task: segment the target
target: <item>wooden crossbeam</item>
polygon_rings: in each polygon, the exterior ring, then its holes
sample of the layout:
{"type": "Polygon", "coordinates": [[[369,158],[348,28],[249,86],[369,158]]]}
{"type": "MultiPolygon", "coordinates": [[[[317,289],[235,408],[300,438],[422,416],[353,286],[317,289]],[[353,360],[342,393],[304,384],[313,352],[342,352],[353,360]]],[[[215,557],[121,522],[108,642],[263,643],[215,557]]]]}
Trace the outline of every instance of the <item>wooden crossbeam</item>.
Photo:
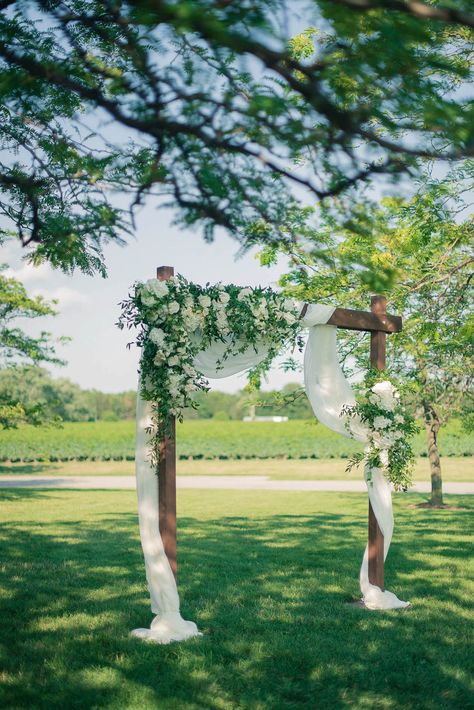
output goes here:
{"type": "MultiPolygon", "coordinates": [[[[333,314],[327,323],[342,329],[370,332],[374,331],[378,331],[389,334],[401,331],[402,327],[402,318],[384,313],[380,313],[340,308],[336,308],[333,314]]],[[[305,304],[301,312],[301,318],[305,315],[309,304],[305,304]]]]}

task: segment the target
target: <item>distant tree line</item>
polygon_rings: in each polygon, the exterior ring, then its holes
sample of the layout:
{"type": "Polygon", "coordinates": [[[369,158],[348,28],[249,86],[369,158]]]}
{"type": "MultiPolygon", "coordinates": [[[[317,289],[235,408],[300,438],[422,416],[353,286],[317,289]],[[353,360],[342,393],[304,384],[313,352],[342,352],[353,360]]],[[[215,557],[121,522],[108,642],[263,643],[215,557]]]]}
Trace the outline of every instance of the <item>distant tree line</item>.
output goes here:
{"type": "MultiPolygon", "coordinates": [[[[132,390],[115,393],[106,393],[93,389],[84,389],[67,378],[53,378],[47,370],[38,366],[25,365],[0,369],[0,407],[3,402],[19,402],[29,411],[41,411],[43,421],[115,421],[135,418],[136,392],[132,390]]],[[[257,395],[241,391],[233,394],[216,391],[199,394],[196,400],[199,405],[198,409],[189,409],[186,414],[186,418],[199,419],[239,420],[253,411],[257,415],[285,415],[292,419],[309,418],[313,415],[306,396],[297,383],[287,385],[280,391],[257,392],[257,395]]]]}

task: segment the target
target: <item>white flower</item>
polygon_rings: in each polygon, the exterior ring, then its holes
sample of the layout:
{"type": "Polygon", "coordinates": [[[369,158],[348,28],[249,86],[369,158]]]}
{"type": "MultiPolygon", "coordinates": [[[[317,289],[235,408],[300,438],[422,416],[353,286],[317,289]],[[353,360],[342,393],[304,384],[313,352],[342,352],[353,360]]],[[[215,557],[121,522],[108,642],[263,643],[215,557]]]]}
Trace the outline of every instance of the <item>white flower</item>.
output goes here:
{"type": "Polygon", "coordinates": [[[156,279],[149,279],[144,285],[141,290],[142,302],[144,294],[147,298],[149,295],[153,295],[158,298],[161,298],[167,295],[169,290],[166,282],[156,279]]]}
{"type": "Polygon", "coordinates": [[[164,362],[165,358],[164,352],[158,351],[155,356],[153,361],[155,365],[160,365],[164,362]]]}
{"type": "Polygon", "coordinates": [[[198,300],[200,304],[203,308],[209,308],[211,304],[211,300],[209,296],[205,295],[200,295],[198,299],[198,300]]]}
{"type": "Polygon", "coordinates": [[[227,331],[229,326],[228,325],[228,321],[226,316],[225,313],[218,313],[216,320],[216,323],[217,327],[221,334],[225,331],[227,331]]]}
{"type": "Polygon", "coordinates": [[[296,317],[294,314],[290,313],[283,313],[283,319],[288,323],[286,324],[291,324],[295,322],[296,321],[296,317]]]}
{"type": "Polygon", "coordinates": [[[173,314],[177,313],[180,309],[180,306],[178,302],[176,301],[172,301],[168,306],[168,313],[173,314]]]}
{"type": "Polygon", "coordinates": [[[250,295],[252,294],[252,289],[248,287],[246,287],[241,290],[238,295],[237,298],[238,301],[242,301],[250,295]]]}
{"type": "Polygon", "coordinates": [[[391,425],[391,420],[383,416],[378,416],[374,418],[373,425],[376,429],[382,429],[386,428],[391,425]]]}
{"type": "Polygon", "coordinates": [[[405,423],[404,422],[404,417],[400,414],[396,414],[394,418],[395,422],[399,424],[405,423]]]}
{"type": "Polygon", "coordinates": [[[380,461],[382,465],[384,468],[388,468],[389,464],[389,456],[388,451],[384,449],[380,451],[379,455],[380,461]]]}
{"type": "Polygon", "coordinates": [[[224,291],[219,294],[219,301],[224,304],[229,302],[230,298],[229,294],[226,292],[224,291]]]}
{"type": "Polygon", "coordinates": [[[404,432],[398,430],[394,432],[393,433],[393,438],[396,440],[402,439],[405,435],[404,432]]]}
{"type": "Polygon", "coordinates": [[[396,405],[395,395],[396,391],[391,382],[387,381],[385,381],[374,384],[371,389],[373,394],[369,396],[369,401],[374,404],[387,411],[393,411],[396,405]]]}
{"type": "Polygon", "coordinates": [[[168,358],[168,365],[170,366],[174,366],[179,364],[180,360],[178,356],[174,355],[168,358]]]}
{"type": "Polygon", "coordinates": [[[164,331],[160,328],[152,328],[149,333],[149,338],[154,344],[158,346],[162,346],[166,339],[166,335],[164,331]]]}
{"type": "Polygon", "coordinates": [[[183,366],[183,370],[187,376],[188,375],[190,377],[194,377],[196,374],[196,370],[192,366],[187,363],[184,363],[183,366]]]}
{"type": "Polygon", "coordinates": [[[141,292],[141,300],[144,306],[152,306],[155,304],[155,300],[156,300],[154,295],[141,292]]]}

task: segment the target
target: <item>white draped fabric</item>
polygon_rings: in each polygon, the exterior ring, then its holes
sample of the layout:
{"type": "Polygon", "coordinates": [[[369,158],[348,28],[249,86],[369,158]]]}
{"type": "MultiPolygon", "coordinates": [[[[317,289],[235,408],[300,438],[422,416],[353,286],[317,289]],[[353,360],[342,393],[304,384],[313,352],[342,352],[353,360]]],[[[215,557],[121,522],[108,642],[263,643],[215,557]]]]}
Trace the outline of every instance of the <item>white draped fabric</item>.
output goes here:
{"type": "MultiPolygon", "coordinates": [[[[179,609],[179,598],[175,580],[165,553],[159,531],[158,508],[158,478],[148,459],[148,437],[145,430],[151,424],[151,406],[138,395],[137,407],[136,459],[137,492],[141,542],[145,561],[146,575],[151,601],[151,610],[156,615],[149,629],[137,629],[132,633],[141,638],[159,643],[183,640],[200,634],[194,622],[182,620],[179,609]]],[[[310,329],[304,359],[304,376],[306,392],[317,419],[333,430],[345,436],[349,436],[345,417],[341,417],[342,407],[355,404],[354,394],[340,367],[337,350],[336,327],[325,325],[336,308],[319,304],[310,304],[302,321],[302,327],[310,329]]],[[[222,378],[245,370],[260,363],[269,351],[264,345],[256,350],[252,347],[240,354],[227,358],[221,365],[217,366],[225,351],[225,343],[217,342],[198,354],[194,362],[195,368],[208,378],[222,378]]],[[[384,553],[386,558],[393,533],[393,517],[390,485],[381,470],[374,470],[367,486],[370,501],[384,538],[384,553]]],[[[368,551],[366,547],[360,571],[360,587],[365,605],[371,609],[390,609],[406,607],[408,603],[400,600],[393,594],[369,583],[368,574],[368,551]]],[[[359,422],[351,420],[351,432],[358,441],[367,442],[367,429],[359,422]]]]}

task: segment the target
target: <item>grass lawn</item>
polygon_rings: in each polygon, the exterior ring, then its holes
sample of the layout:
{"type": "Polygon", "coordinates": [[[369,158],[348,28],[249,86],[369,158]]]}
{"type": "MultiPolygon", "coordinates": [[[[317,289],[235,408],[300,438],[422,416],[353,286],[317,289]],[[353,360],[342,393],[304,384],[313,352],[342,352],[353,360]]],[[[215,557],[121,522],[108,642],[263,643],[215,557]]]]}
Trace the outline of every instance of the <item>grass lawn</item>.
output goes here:
{"type": "MultiPolygon", "coordinates": [[[[291,479],[304,480],[362,480],[362,471],[358,468],[347,474],[345,470],[347,461],[342,459],[295,460],[264,459],[260,460],[217,460],[177,461],[177,475],[267,475],[273,480],[291,479]]],[[[0,463],[0,476],[23,475],[27,474],[68,476],[91,475],[134,475],[134,461],[71,461],[52,463],[0,463]]],[[[442,462],[443,481],[474,481],[474,457],[443,457],[442,462]]],[[[429,463],[426,458],[418,458],[413,477],[417,481],[430,481],[429,463]]]]}
{"type": "MultiPolygon", "coordinates": [[[[386,567],[388,586],[414,607],[402,612],[369,612],[346,603],[358,596],[358,569],[366,535],[366,495],[325,493],[182,491],[179,497],[179,571],[183,616],[196,620],[205,636],[170,646],[148,645],[129,636],[128,631],[151,621],[138,536],[135,493],[131,491],[67,491],[1,490],[1,556],[1,707],[10,709],[103,708],[109,710],[278,710],[283,708],[430,710],[471,708],[469,618],[473,587],[469,585],[470,521],[472,510],[429,510],[410,507],[422,496],[395,496],[396,534],[386,567]]],[[[469,496],[450,498],[453,503],[472,505],[469,496]]]]}

